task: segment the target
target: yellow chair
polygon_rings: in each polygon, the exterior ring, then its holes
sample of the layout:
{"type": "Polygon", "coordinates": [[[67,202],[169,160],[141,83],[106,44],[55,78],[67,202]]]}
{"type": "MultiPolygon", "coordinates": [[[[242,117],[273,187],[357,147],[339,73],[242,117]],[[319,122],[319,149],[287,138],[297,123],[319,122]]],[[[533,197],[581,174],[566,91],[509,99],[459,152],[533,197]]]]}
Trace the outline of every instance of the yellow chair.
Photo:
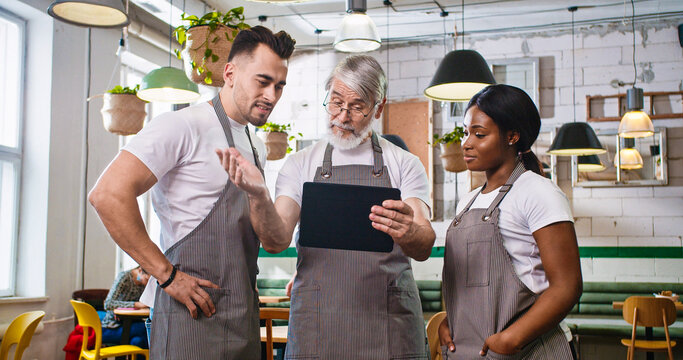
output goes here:
{"type": "Polygon", "coordinates": [[[673,360],[672,348],[676,345],[676,342],[670,340],[668,328],[676,319],[676,311],[675,304],[670,299],[645,296],[631,296],[625,300],[622,313],[625,321],[632,325],[632,335],[630,339],[622,339],[621,343],[628,347],[627,359],[632,360],[634,357],[635,350],[651,352],[656,351],[667,351],[669,360],[673,360]],[[636,340],[636,330],[637,326],[652,327],[664,327],[665,335],[665,340],[636,340]]]}
{"type": "Polygon", "coordinates": [[[437,313],[431,317],[427,324],[426,330],[429,347],[432,360],[440,360],[442,359],[440,351],[440,341],[438,331],[439,327],[443,320],[446,316],[446,311],[441,312],[437,313]]]}
{"type": "Polygon", "coordinates": [[[0,347],[0,360],[8,360],[9,352],[12,345],[17,344],[14,353],[14,360],[21,360],[24,351],[29,345],[36,328],[46,313],[43,311],[33,311],[19,315],[11,322],[4,335],[0,347]]]}
{"type": "Polygon", "coordinates": [[[70,300],[78,319],[79,324],[83,327],[84,340],[88,338],[89,333],[91,328],[95,333],[95,348],[91,350],[87,350],[87,340],[82,342],[82,345],[80,357],[89,360],[96,360],[113,357],[128,355],[132,356],[138,354],[144,355],[146,359],[149,359],[149,351],[133,345],[122,345],[107,347],[102,347],[102,333],[101,322],[95,309],[90,305],[80,301],[70,300]]]}

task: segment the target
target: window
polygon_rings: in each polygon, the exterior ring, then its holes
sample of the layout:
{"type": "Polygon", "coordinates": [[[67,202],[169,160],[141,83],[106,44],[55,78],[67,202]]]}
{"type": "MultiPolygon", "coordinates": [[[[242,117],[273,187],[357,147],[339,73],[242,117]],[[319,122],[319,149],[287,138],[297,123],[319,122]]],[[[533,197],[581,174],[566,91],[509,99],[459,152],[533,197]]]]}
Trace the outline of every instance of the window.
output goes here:
{"type": "Polygon", "coordinates": [[[0,296],[14,296],[16,256],[18,229],[18,219],[19,189],[22,160],[22,87],[24,58],[23,49],[24,23],[16,16],[0,9],[0,45],[0,78],[0,133],[0,296]]]}

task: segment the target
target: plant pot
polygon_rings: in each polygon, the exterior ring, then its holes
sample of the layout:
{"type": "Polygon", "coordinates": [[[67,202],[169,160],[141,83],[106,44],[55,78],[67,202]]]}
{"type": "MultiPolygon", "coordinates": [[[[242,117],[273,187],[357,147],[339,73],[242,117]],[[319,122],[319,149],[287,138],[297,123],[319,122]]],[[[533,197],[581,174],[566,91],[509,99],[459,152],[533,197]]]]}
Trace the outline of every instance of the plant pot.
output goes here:
{"type": "Polygon", "coordinates": [[[441,144],[441,157],[444,169],[451,172],[460,172],[468,169],[467,168],[463,155],[460,142],[456,142],[448,144],[441,144]]]}
{"type": "Polygon", "coordinates": [[[262,131],[258,133],[260,138],[264,141],[267,151],[267,160],[278,160],[284,158],[287,152],[288,144],[288,134],[283,132],[266,132],[262,131]]]}
{"type": "Polygon", "coordinates": [[[130,94],[117,94],[105,93],[103,105],[101,112],[103,119],[103,124],[106,130],[113,133],[121,135],[130,135],[135,134],[142,129],[147,114],[145,108],[146,102],[140,99],[136,95],[130,94]]]}
{"type": "Polygon", "coordinates": [[[201,25],[187,29],[187,37],[185,45],[181,55],[183,59],[185,72],[189,79],[195,83],[217,87],[222,87],[224,83],[223,76],[224,70],[233,41],[228,41],[227,34],[230,34],[230,38],[234,39],[237,31],[224,25],[218,25],[216,29],[211,33],[208,25],[201,25]],[[211,72],[211,82],[209,85],[204,81],[206,77],[206,71],[199,74],[192,66],[192,62],[198,65],[203,66],[206,70],[211,72]],[[204,60],[204,55],[207,49],[207,43],[208,48],[212,50],[212,54],[218,56],[217,62],[212,61],[211,56],[204,60]]]}

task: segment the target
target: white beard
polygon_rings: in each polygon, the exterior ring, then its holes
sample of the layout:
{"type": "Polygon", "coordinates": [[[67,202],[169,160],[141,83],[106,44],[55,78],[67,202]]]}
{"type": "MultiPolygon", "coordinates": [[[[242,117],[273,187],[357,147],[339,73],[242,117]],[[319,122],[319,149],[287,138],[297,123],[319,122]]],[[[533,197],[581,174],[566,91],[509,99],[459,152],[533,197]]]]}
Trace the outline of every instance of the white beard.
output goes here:
{"type": "Polygon", "coordinates": [[[364,128],[359,131],[348,126],[343,125],[333,120],[328,127],[327,136],[327,140],[333,147],[338,149],[345,150],[353,149],[357,147],[366,140],[371,130],[373,121],[368,122],[368,124],[364,128]],[[343,128],[348,130],[352,130],[354,132],[347,138],[343,138],[339,135],[335,134],[332,130],[333,126],[339,126],[343,128]]]}

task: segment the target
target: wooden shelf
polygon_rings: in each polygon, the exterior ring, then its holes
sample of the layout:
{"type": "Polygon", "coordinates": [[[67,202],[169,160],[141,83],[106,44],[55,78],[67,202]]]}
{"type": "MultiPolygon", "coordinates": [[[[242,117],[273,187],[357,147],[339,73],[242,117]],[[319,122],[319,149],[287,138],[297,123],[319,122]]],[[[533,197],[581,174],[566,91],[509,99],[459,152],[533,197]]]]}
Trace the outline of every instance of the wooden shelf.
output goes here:
{"type": "MultiPolygon", "coordinates": [[[[623,103],[626,97],[626,93],[610,95],[586,95],[587,117],[587,122],[594,122],[620,121],[623,114],[623,103]],[[609,99],[611,98],[616,98],[620,116],[618,117],[592,117],[592,101],[599,100],[609,99]]],[[[661,96],[681,96],[681,102],[683,105],[683,91],[671,91],[669,92],[644,92],[644,96],[649,98],[649,108],[648,115],[652,120],[663,119],[674,119],[683,118],[683,112],[679,113],[674,113],[654,114],[654,97],[661,96]]]]}

